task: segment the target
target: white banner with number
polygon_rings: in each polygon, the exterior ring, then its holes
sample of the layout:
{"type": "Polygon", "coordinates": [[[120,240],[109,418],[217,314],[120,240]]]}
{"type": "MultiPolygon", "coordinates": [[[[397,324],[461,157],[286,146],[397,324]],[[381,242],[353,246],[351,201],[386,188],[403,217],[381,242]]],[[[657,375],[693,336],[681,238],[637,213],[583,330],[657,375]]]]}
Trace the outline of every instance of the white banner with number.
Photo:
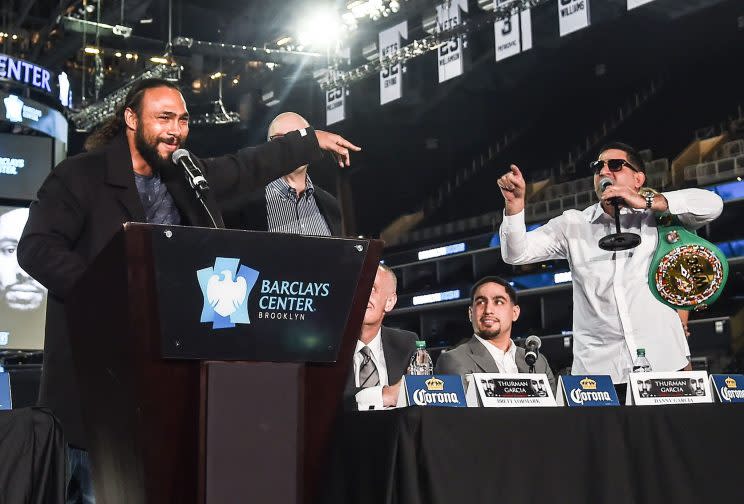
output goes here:
{"type": "Polygon", "coordinates": [[[343,86],[338,88],[330,89],[326,91],[326,126],[345,120],[345,100],[346,90],[343,86]]]}
{"type": "MultiPolygon", "coordinates": [[[[383,67],[380,73],[380,101],[381,105],[401,98],[402,94],[402,64],[383,67]]],[[[384,30],[379,33],[379,55],[381,59],[389,55],[397,52],[401,47],[402,39],[407,39],[407,20],[401,23],[388,29],[384,30]]]]}
{"type": "Polygon", "coordinates": [[[653,1],[655,0],[627,0],[627,10],[631,10],[637,7],[644,5],[653,1]]]}
{"type": "MultiPolygon", "coordinates": [[[[466,43],[466,35],[459,35],[442,42],[438,50],[438,74],[440,83],[463,74],[464,69],[463,54],[463,49],[466,43]]],[[[467,0],[448,0],[436,6],[438,31],[446,31],[452,29],[460,24],[462,20],[462,13],[468,11],[468,5],[467,0]]]]}
{"type": "Polygon", "coordinates": [[[558,6],[560,36],[562,37],[569,34],[587,27],[590,23],[589,0],[557,0],[558,6]]]}
{"type": "MultiPolygon", "coordinates": [[[[495,37],[495,56],[497,62],[530,49],[532,45],[531,15],[529,9],[525,9],[514,13],[509,17],[504,19],[498,20],[494,23],[495,37]]],[[[496,9],[506,7],[515,0],[494,0],[494,6],[496,9]]]]}

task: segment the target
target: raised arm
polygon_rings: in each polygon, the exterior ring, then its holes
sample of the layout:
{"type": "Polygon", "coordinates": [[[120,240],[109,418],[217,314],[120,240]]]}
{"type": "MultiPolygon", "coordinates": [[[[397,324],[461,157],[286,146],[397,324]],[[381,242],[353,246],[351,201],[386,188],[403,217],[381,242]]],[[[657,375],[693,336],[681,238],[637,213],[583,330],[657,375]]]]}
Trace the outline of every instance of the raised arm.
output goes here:
{"type": "Polygon", "coordinates": [[[501,253],[505,262],[509,264],[527,264],[544,260],[566,258],[567,253],[565,236],[562,225],[562,217],[554,218],[542,227],[527,233],[524,217],[525,199],[525,181],[517,165],[511,165],[510,172],[501,177],[497,182],[505,201],[504,217],[500,229],[501,253]]]}

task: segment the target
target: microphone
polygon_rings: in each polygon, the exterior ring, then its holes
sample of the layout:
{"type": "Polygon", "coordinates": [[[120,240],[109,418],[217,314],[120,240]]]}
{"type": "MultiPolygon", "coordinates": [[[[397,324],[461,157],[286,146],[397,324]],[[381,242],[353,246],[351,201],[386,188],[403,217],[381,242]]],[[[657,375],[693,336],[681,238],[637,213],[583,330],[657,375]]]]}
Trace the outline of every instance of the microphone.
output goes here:
{"type": "Polygon", "coordinates": [[[613,180],[608,177],[603,177],[599,182],[600,193],[601,192],[603,193],[609,186],[613,185],[613,180]]]}
{"type": "Polygon", "coordinates": [[[534,335],[529,335],[525,341],[525,361],[530,368],[530,372],[534,372],[534,366],[538,358],[539,354],[539,349],[541,346],[541,341],[539,337],[534,335]]]}
{"type": "Polygon", "coordinates": [[[184,169],[185,176],[191,187],[197,191],[203,193],[209,191],[209,186],[200,169],[192,160],[189,152],[185,149],[177,149],[172,155],[172,162],[184,169]]]}

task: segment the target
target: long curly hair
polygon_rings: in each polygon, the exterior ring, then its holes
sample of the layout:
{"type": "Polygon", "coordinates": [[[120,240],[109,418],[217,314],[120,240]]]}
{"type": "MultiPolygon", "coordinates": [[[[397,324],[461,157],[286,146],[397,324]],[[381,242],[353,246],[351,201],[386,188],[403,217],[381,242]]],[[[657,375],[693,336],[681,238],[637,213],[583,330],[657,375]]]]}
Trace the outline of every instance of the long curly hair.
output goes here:
{"type": "Polygon", "coordinates": [[[87,137],[84,143],[84,147],[87,152],[104,146],[117,136],[121,135],[125,128],[124,112],[127,108],[131,108],[139,118],[142,108],[142,103],[146,89],[162,87],[167,87],[181,92],[180,87],[176,84],[170,81],[159,78],[149,78],[137,81],[128,92],[122,105],[116,109],[115,114],[107,120],[87,137]]]}

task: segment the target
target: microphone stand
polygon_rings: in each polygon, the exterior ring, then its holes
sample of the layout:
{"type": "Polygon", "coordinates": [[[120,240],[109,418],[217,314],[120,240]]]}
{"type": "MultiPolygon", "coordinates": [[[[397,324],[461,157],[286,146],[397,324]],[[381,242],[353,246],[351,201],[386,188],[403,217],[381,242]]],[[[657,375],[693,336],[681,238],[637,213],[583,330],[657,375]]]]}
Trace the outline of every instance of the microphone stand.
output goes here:
{"type": "Polygon", "coordinates": [[[614,209],[614,216],[616,232],[608,235],[599,240],[598,244],[601,249],[611,251],[619,251],[634,248],[640,244],[641,238],[639,234],[625,232],[621,232],[620,221],[620,205],[619,198],[611,198],[610,203],[614,209]]]}

